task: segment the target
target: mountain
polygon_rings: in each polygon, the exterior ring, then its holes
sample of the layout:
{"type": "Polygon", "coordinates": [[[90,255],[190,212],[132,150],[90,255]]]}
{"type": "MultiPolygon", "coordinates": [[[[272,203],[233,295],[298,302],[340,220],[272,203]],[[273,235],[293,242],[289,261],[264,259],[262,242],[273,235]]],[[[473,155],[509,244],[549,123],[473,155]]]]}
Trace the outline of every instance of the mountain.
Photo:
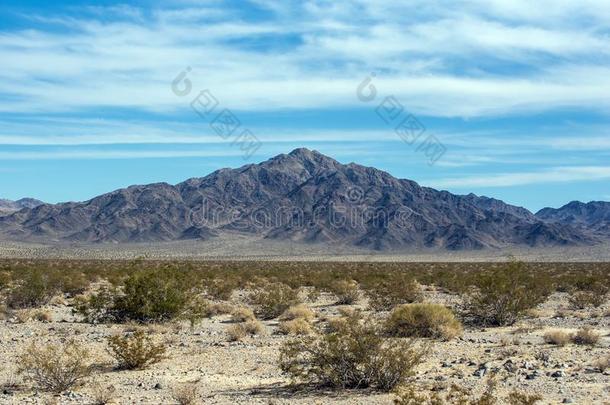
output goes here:
{"type": "Polygon", "coordinates": [[[45,204],[42,201],[31,198],[23,198],[16,201],[5,199],[0,199],[0,215],[12,212],[17,211],[24,208],[33,208],[39,205],[45,204]]]}
{"type": "Polygon", "coordinates": [[[398,179],[383,171],[353,163],[343,164],[318,152],[302,148],[275,157],[259,164],[251,164],[235,169],[222,169],[202,178],[193,178],[176,185],[162,183],[133,186],[96,197],[86,202],[38,205],[0,218],[0,238],[21,241],[126,242],[174,241],[184,239],[209,239],[224,233],[235,233],[296,242],[356,246],[379,250],[414,248],[475,249],[521,245],[526,246],[586,245],[600,242],[600,236],[589,231],[587,227],[558,221],[547,221],[523,208],[512,206],[501,201],[472,194],[462,196],[421,186],[410,180],[398,179]]]}
{"type": "Polygon", "coordinates": [[[590,232],[603,238],[610,236],[610,202],[596,201],[585,203],[577,201],[573,201],[558,209],[545,208],[536,213],[536,217],[547,222],[568,225],[577,229],[590,232]]]}

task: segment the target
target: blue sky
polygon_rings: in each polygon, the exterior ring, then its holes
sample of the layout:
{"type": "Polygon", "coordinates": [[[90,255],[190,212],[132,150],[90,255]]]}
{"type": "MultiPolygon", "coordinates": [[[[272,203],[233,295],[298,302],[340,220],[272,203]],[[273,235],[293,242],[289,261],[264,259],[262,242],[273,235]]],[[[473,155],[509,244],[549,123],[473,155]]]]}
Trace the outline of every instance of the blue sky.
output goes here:
{"type": "Polygon", "coordinates": [[[0,2],[0,198],[36,197],[49,202],[81,200],[127,185],[163,181],[173,183],[209,174],[213,170],[260,161],[301,146],[316,149],[345,163],[352,161],[384,169],[396,176],[455,193],[487,195],[535,210],[548,206],[560,206],[572,200],[610,200],[610,11],[606,0],[477,0],[386,2],[367,0],[324,1],[258,0],[245,1],[189,0],[118,2],[38,1],[0,2]],[[262,144],[247,158],[231,136],[224,140],[188,104],[204,88],[218,100],[218,110],[227,107],[262,144]],[[393,97],[426,128],[422,136],[412,145],[405,143],[375,110],[388,97],[393,97]],[[433,165],[417,143],[432,136],[447,150],[433,165]],[[192,92],[180,97],[172,91],[172,81],[188,67],[192,92]],[[357,88],[371,74],[377,97],[368,103],[357,98],[357,88]]]}

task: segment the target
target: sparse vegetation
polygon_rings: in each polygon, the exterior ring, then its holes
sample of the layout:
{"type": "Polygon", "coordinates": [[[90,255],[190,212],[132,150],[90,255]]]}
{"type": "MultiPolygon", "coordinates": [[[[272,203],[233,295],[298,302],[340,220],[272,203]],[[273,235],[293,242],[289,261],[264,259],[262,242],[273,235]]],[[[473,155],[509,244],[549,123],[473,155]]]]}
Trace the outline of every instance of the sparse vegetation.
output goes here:
{"type": "Polygon", "coordinates": [[[254,312],[250,308],[243,306],[239,306],[241,307],[234,308],[231,314],[233,322],[242,322],[251,321],[256,319],[255,316],[254,312]]]}
{"type": "Polygon", "coordinates": [[[337,298],[336,305],[350,305],[354,303],[358,300],[360,295],[358,287],[358,283],[354,280],[337,280],[331,284],[330,289],[337,298]]]}
{"type": "Polygon", "coordinates": [[[385,328],[387,333],[394,336],[405,337],[418,337],[435,338],[447,340],[460,336],[462,332],[462,325],[448,308],[437,304],[415,303],[413,304],[405,304],[395,308],[390,315],[385,324],[385,328]]]}
{"type": "Polygon", "coordinates": [[[128,333],[123,336],[117,335],[108,338],[108,345],[110,354],[117,360],[119,368],[131,370],[136,369],[143,369],[151,365],[159,362],[165,358],[166,349],[164,344],[158,344],[154,343],[151,337],[146,335],[143,331],[139,330],[132,333],[128,333]]]}
{"type": "Polygon", "coordinates": [[[230,341],[242,341],[245,337],[251,336],[260,335],[264,333],[264,327],[260,321],[256,320],[250,320],[245,322],[232,325],[227,328],[227,332],[230,341]]]}
{"type": "Polygon", "coordinates": [[[173,388],[172,392],[172,396],[176,402],[180,405],[194,405],[198,403],[198,399],[199,395],[198,392],[197,385],[193,383],[186,384],[180,384],[173,388]]]}
{"type": "Polygon", "coordinates": [[[523,312],[544,301],[551,292],[551,282],[543,275],[535,275],[527,271],[523,262],[512,261],[492,271],[480,274],[474,279],[474,289],[467,296],[463,310],[463,315],[466,320],[471,323],[490,326],[500,326],[513,324],[523,312]]]}
{"type": "Polygon", "coordinates": [[[344,388],[365,388],[369,387],[389,391],[412,375],[416,366],[421,363],[427,352],[426,349],[416,347],[413,340],[406,341],[383,338],[376,323],[369,319],[364,319],[356,313],[336,325],[337,330],[326,334],[292,340],[285,344],[281,351],[281,368],[295,379],[319,385],[344,388]]]}
{"type": "Polygon", "coordinates": [[[369,299],[369,304],[374,310],[381,311],[390,310],[398,305],[409,303],[418,302],[422,300],[421,287],[414,279],[404,275],[395,274],[394,277],[373,282],[367,287],[366,292],[369,299]]]}
{"type": "Polygon", "coordinates": [[[79,383],[91,373],[91,365],[87,363],[89,356],[88,351],[79,344],[74,341],[70,341],[63,345],[46,345],[40,346],[33,343],[20,355],[17,362],[18,368],[18,373],[25,375],[27,378],[33,381],[43,390],[58,393],[62,392],[75,386],[79,383]]]}
{"type": "Polygon", "coordinates": [[[256,314],[262,319],[272,319],[278,317],[287,309],[298,302],[298,292],[289,286],[283,283],[278,282],[256,289],[250,296],[250,301],[256,308],[256,314]]]}
{"type": "Polygon", "coordinates": [[[309,335],[313,333],[313,329],[310,323],[306,319],[302,318],[290,319],[292,320],[280,321],[278,329],[279,333],[283,334],[292,335],[309,335]]]}
{"type": "Polygon", "coordinates": [[[310,323],[315,318],[315,314],[307,305],[303,304],[299,304],[289,308],[281,315],[279,319],[283,321],[288,321],[298,319],[302,319],[310,323]]]}

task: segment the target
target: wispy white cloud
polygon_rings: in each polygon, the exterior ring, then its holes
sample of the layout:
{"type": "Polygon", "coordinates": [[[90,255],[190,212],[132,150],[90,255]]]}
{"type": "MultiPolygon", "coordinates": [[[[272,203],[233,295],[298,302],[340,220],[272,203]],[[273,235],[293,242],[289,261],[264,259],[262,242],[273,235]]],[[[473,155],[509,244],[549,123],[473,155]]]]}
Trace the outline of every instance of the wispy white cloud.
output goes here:
{"type": "Polygon", "coordinates": [[[534,184],[561,183],[580,181],[590,181],[610,179],[610,166],[578,166],[576,167],[556,167],[545,170],[533,172],[522,172],[498,174],[483,176],[477,175],[458,178],[451,178],[431,180],[421,182],[439,188],[462,188],[471,189],[475,187],[507,187],[534,184]]]}
{"type": "Polygon", "coordinates": [[[610,87],[610,46],[607,40],[610,18],[601,1],[565,2],[494,1],[490,3],[477,0],[395,3],[352,0],[339,3],[320,1],[290,2],[258,1],[259,5],[275,13],[276,18],[249,20],[234,17],[237,11],[224,6],[224,2],[178,3],[146,13],[135,7],[97,8],[79,18],[57,15],[31,18],[64,27],[58,30],[43,28],[0,32],[0,58],[4,63],[0,78],[0,111],[54,112],[96,107],[122,107],[171,112],[185,107],[169,90],[169,82],[186,66],[192,66],[195,85],[213,89],[230,107],[249,110],[350,106],[358,104],[353,91],[362,78],[372,70],[380,71],[376,82],[381,94],[393,94],[406,101],[414,112],[443,116],[476,116],[577,106],[610,111],[610,101],[605,90],[610,87]],[[498,66],[519,64],[518,68],[493,69],[474,61],[498,66]],[[120,19],[108,21],[108,15],[121,15],[120,19]],[[273,48],[284,39],[286,45],[280,49],[273,48]],[[258,46],[248,46],[253,40],[258,46]]]}

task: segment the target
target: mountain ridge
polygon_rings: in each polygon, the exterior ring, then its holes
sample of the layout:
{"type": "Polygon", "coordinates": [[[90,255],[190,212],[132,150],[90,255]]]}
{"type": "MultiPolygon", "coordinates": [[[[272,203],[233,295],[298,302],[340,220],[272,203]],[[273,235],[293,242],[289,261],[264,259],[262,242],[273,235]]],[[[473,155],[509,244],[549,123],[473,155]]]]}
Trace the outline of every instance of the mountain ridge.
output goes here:
{"type": "Polygon", "coordinates": [[[281,154],[257,164],[248,164],[235,169],[223,168],[202,177],[191,178],[177,184],[159,183],[136,185],[106,193],[86,201],[42,205],[21,210],[0,218],[0,239],[23,241],[41,241],[91,243],[161,242],[188,239],[210,239],[227,232],[255,235],[268,239],[290,240],[301,243],[322,243],[354,246],[377,250],[412,248],[437,248],[453,250],[495,248],[510,246],[548,246],[591,245],[610,238],[610,229],[593,227],[590,222],[571,222],[549,208],[534,214],[524,208],[511,205],[499,200],[472,194],[458,195],[421,186],[412,180],[395,178],[385,171],[353,163],[343,164],[316,151],[299,148],[287,154],[281,154]]]}

